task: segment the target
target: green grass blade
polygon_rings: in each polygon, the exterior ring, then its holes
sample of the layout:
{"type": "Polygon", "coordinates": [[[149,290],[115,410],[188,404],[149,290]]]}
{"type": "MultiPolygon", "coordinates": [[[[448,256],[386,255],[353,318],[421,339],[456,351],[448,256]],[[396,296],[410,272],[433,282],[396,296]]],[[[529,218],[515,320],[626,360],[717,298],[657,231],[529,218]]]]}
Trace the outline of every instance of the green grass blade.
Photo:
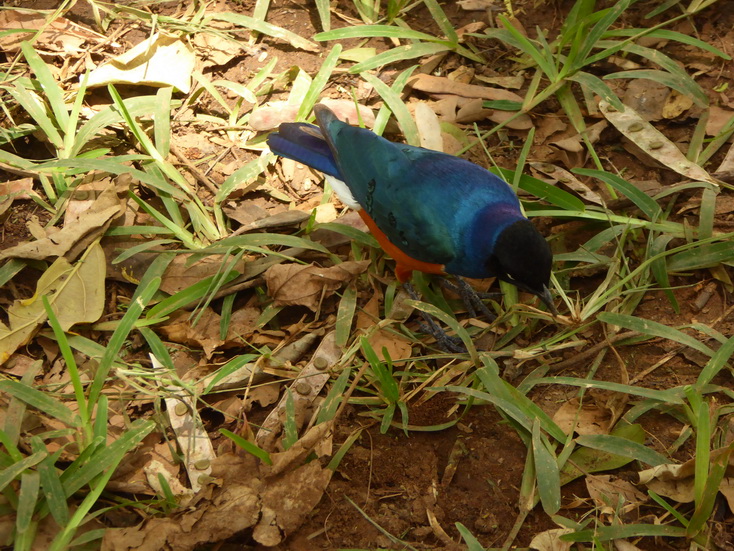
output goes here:
{"type": "MultiPolygon", "coordinates": [[[[537,197],[563,209],[575,211],[585,211],[586,205],[579,198],[561,189],[528,175],[524,174],[520,178],[518,184],[519,188],[537,197]]],[[[506,181],[513,181],[515,177],[515,172],[508,169],[492,167],[488,170],[500,176],[506,181]]]]}
{"type": "Polygon", "coordinates": [[[636,36],[644,33],[645,38],[657,38],[665,40],[675,41],[687,45],[702,49],[726,60],[732,60],[731,56],[720,50],[708,43],[691,36],[675,31],[660,29],[652,30],[635,28],[629,29],[615,29],[607,31],[604,36],[605,38],[617,36],[630,37],[636,36]]]}
{"type": "Polygon", "coordinates": [[[582,388],[596,388],[648,398],[664,403],[683,404],[684,402],[682,398],[680,389],[660,390],[655,390],[636,386],[626,385],[619,383],[604,381],[599,381],[580,378],[568,377],[544,377],[533,381],[536,384],[555,384],[576,386],[582,388]]]}
{"type": "Polygon", "coordinates": [[[98,366],[92,383],[89,388],[89,415],[93,414],[94,406],[96,404],[110,370],[130,332],[148,303],[157,291],[161,281],[160,278],[154,278],[135,300],[131,302],[126,312],[113,333],[98,366]]]}
{"type": "Polygon", "coordinates": [[[407,107],[398,94],[376,76],[366,72],[359,74],[363,79],[374,87],[375,91],[380,95],[396,118],[404,134],[408,144],[418,146],[420,145],[420,138],[416,124],[407,107]]]}
{"type": "Polygon", "coordinates": [[[649,258],[658,257],[651,261],[651,271],[656,280],[658,285],[662,288],[676,313],[680,313],[680,308],[677,299],[675,295],[670,287],[669,274],[666,262],[666,257],[662,255],[670,241],[675,237],[671,235],[660,235],[654,239],[648,251],[649,258]]]}
{"type": "Polygon", "coordinates": [[[621,71],[603,76],[604,80],[619,79],[630,79],[639,78],[652,80],[677,91],[686,96],[691,97],[696,105],[704,108],[708,106],[708,97],[698,85],[693,81],[683,80],[674,75],[664,71],[649,69],[635,70],[621,71]]]}
{"type": "Polygon", "coordinates": [[[624,111],[624,106],[618,97],[604,81],[589,72],[579,71],[574,74],[567,77],[570,80],[576,82],[585,87],[608,102],[619,111],[624,111]]]}
{"type": "Polygon", "coordinates": [[[226,429],[221,429],[220,427],[219,432],[234,442],[239,447],[256,457],[268,465],[272,465],[272,461],[270,457],[270,454],[256,445],[226,429]]]}
{"type": "Polygon", "coordinates": [[[226,12],[220,13],[209,13],[204,22],[206,24],[207,20],[216,20],[229,22],[275,38],[284,40],[290,43],[294,47],[305,50],[315,52],[319,51],[319,46],[312,42],[292,32],[282,28],[246,15],[226,12]]]}
{"type": "Polygon", "coordinates": [[[529,39],[518,30],[507,17],[500,14],[497,18],[504,28],[507,34],[491,33],[490,36],[500,39],[517,48],[530,57],[551,82],[555,82],[558,77],[558,73],[556,69],[552,52],[545,52],[540,49],[529,39]]]}
{"type": "Polygon", "coordinates": [[[640,524],[627,524],[629,525],[596,526],[592,529],[579,531],[569,534],[561,535],[560,540],[568,542],[587,542],[598,541],[603,542],[621,539],[641,537],[685,537],[686,533],[685,528],[668,525],[640,524]]]}
{"type": "Polygon", "coordinates": [[[407,28],[383,25],[358,25],[337,29],[327,32],[316,34],[313,38],[318,41],[324,41],[354,38],[366,38],[377,37],[414,40],[428,42],[446,42],[431,35],[407,28]]]}
{"type": "Polygon", "coordinates": [[[701,372],[694,386],[700,391],[719,373],[734,356],[734,336],[726,341],[714,354],[701,372]]]}
{"type": "Polygon", "coordinates": [[[445,13],[436,0],[422,0],[430,12],[434,20],[450,42],[457,44],[459,39],[455,29],[454,29],[445,13]]]}
{"type": "MultiPolygon", "coordinates": [[[[330,14],[330,0],[315,0],[316,6],[319,16],[321,26],[324,32],[328,32],[331,28],[330,21],[331,21],[330,14]]],[[[317,36],[313,36],[315,40],[320,40],[317,36]]]]}
{"type": "Polygon", "coordinates": [[[18,534],[25,534],[31,527],[34,511],[38,502],[40,485],[40,477],[38,472],[32,471],[21,474],[20,489],[18,497],[18,504],[16,510],[16,530],[18,534]]]}
{"type": "Polygon", "coordinates": [[[460,535],[466,544],[467,547],[467,551],[485,551],[485,548],[481,544],[465,526],[461,522],[456,522],[455,525],[460,535]]]}
{"type": "MultiPolygon", "coordinates": [[[[578,62],[580,64],[589,65],[588,57],[593,48],[596,47],[598,42],[611,25],[616,21],[629,6],[632,0],[622,0],[613,4],[613,7],[605,11],[604,15],[584,37],[583,46],[579,49],[578,62]]],[[[580,68],[578,65],[576,68],[580,68]]]]}
{"type": "Polygon", "coordinates": [[[536,482],[541,503],[546,514],[553,515],[557,513],[561,505],[561,501],[560,476],[557,461],[555,457],[548,448],[549,444],[546,438],[540,433],[540,423],[538,419],[533,420],[532,435],[532,450],[536,474],[536,482]]]}
{"type": "MultiPolygon", "coordinates": [[[[146,316],[146,320],[158,320],[167,316],[174,312],[191,304],[210,293],[216,278],[211,276],[194,284],[163,300],[149,310],[146,316]]],[[[226,283],[237,277],[237,273],[231,272],[226,281],[226,283]]]]}
{"type": "MultiPolygon", "coordinates": [[[[408,68],[398,75],[389,89],[397,98],[399,101],[399,97],[406,85],[408,80],[414,71],[420,66],[416,65],[408,68]]],[[[375,119],[373,130],[376,134],[381,135],[383,133],[391,114],[391,109],[385,104],[380,109],[375,119]]]]}
{"type": "Polygon", "coordinates": [[[607,312],[603,312],[597,316],[598,320],[611,325],[615,325],[647,335],[665,338],[684,345],[710,356],[714,356],[714,351],[708,346],[693,337],[681,331],[651,320],[623,314],[607,312]]]}
{"type": "Polygon", "coordinates": [[[730,238],[723,236],[718,236],[728,240],[718,243],[708,244],[695,246],[670,256],[667,265],[668,271],[672,273],[683,272],[705,268],[713,267],[723,263],[729,263],[734,261],[734,248],[731,243],[730,238]]]}
{"type": "MultiPolygon", "coordinates": [[[[133,448],[146,436],[155,429],[155,422],[140,419],[133,422],[121,437],[108,445],[90,446],[93,451],[85,463],[72,472],[68,469],[62,474],[61,479],[64,489],[64,495],[69,497],[86,485],[90,483],[100,474],[114,467],[125,453],[133,448]]],[[[103,441],[98,441],[101,445],[103,441]]]]}
{"type": "Polygon", "coordinates": [[[18,399],[30,406],[60,421],[70,427],[78,427],[80,424],[80,417],[60,401],[54,398],[49,394],[40,391],[15,380],[0,380],[0,392],[5,392],[18,399]]]}
{"type": "Polygon", "coordinates": [[[29,456],[18,462],[16,462],[0,471],[0,491],[4,490],[8,485],[12,482],[26,470],[31,468],[43,460],[48,454],[46,451],[40,451],[29,456]]]}
{"type": "MultiPolygon", "coordinates": [[[[158,239],[149,241],[127,248],[115,258],[111,262],[112,265],[118,264],[138,254],[159,246],[171,243],[177,243],[177,240],[167,239],[158,239]]],[[[161,251],[154,251],[155,255],[161,251]]]]}
{"type": "MultiPolygon", "coordinates": [[[[99,131],[103,128],[122,122],[124,118],[120,111],[111,106],[103,109],[94,115],[84,124],[79,129],[75,136],[73,149],[70,153],[71,158],[77,156],[84,146],[94,137],[99,134],[99,131]]],[[[128,112],[134,117],[140,117],[144,115],[149,115],[155,112],[158,104],[158,100],[156,96],[139,96],[124,99],[123,103],[128,112]]]]}
{"type": "Polygon", "coordinates": [[[576,440],[579,445],[598,450],[619,456],[639,460],[652,466],[656,466],[670,463],[670,459],[658,453],[646,446],[621,437],[610,435],[581,435],[576,440]]]}
{"type": "Polygon", "coordinates": [[[18,82],[15,82],[15,88],[7,88],[6,90],[21,107],[26,110],[49,140],[58,150],[62,150],[64,146],[64,141],[55,125],[47,114],[44,106],[40,99],[35,92],[27,89],[18,82]]]}
{"type": "Polygon", "coordinates": [[[338,308],[335,325],[335,331],[336,335],[335,340],[337,347],[345,348],[351,334],[351,329],[356,309],[357,299],[357,289],[351,284],[344,292],[338,308]]]}
{"type": "Polygon", "coordinates": [[[160,88],[156,96],[157,101],[153,115],[154,129],[154,142],[156,150],[159,151],[164,158],[168,156],[170,152],[171,128],[171,117],[172,107],[171,103],[173,90],[173,87],[169,86],[160,88]]]}
{"type": "Polygon", "coordinates": [[[282,440],[283,449],[288,450],[298,439],[298,432],[296,420],[295,404],[293,398],[291,388],[286,388],[285,418],[283,422],[284,432],[282,440]]]}
{"type": "Polygon", "coordinates": [[[316,425],[333,419],[336,412],[344,397],[344,392],[348,385],[352,370],[349,368],[345,368],[333,384],[322,404],[318,413],[316,425]]]}
{"type": "Polygon", "coordinates": [[[25,41],[21,43],[21,49],[26,60],[35,74],[52,109],[59,127],[63,129],[67,129],[69,125],[69,114],[64,101],[63,91],[56,81],[48,67],[29,42],[25,41]]]}
{"type": "MultiPolygon", "coordinates": [[[[63,526],[67,524],[70,516],[69,508],[61,481],[55,465],[54,456],[49,455],[40,462],[37,467],[40,477],[40,482],[46,501],[46,506],[56,522],[59,526],[63,526]]],[[[34,435],[31,442],[34,452],[45,451],[45,446],[42,440],[34,435]]]]}
{"type": "Polygon", "coordinates": [[[446,51],[450,51],[451,47],[443,44],[431,43],[421,43],[417,44],[410,44],[392,48],[366,60],[356,64],[349,69],[350,73],[362,73],[380,67],[394,63],[427,56],[446,51]]]}
{"type": "Polygon", "coordinates": [[[339,56],[342,50],[341,44],[336,44],[332,49],[322,64],[317,74],[314,78],[298,110],[297,120],[305,120],[312,110],[319,98],[334,70],[339,63],[339,56]]]}
{"type": "Polygon", "coordinates": [[[662,210],[655,200],[651,198],[635,186],[618,176],[604,171],[578,168],[573,170],[572,172],[579,175],[596,178],[608,184],[631,200],[650,220],[657,220],[662,214],[662,210]]]}

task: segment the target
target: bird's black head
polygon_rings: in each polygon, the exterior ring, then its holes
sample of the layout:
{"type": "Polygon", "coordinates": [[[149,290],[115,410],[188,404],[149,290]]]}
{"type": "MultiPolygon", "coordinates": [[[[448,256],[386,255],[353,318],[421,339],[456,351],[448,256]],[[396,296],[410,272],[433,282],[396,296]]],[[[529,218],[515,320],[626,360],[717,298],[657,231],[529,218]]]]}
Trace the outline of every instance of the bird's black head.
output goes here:
{"type": "Polygon", "coordinates": [[[521,289],[537,295],[551,310],[555,311],[548,288],[551,273],[552,255],[549,244],[528,219],[522,219],[511,224],[502,231],[495,242],[493,253],[488,262],[488,267],[499,279],[511,283],[521,289]]]}

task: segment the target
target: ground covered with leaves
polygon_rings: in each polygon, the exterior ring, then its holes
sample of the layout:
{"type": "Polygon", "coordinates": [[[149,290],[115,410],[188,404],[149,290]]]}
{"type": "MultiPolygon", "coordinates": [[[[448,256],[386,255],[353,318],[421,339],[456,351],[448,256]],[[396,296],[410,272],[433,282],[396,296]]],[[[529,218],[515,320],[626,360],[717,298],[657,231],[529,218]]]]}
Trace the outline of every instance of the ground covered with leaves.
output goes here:
{"type": "Polygon", "coordinates": [[[19,550],[370,549],[734,549],[734,426],[731,358],[734,353],[734,146],[734,2],[727,0],[625,2],[521,2],[408,0],[226,1],[212,4],[133,2],[116,5],[87,2],[8,2],[1,11],[0,159],[0,546],[19,550]],[[552,290],[560,315],[551,315],[535,298],[492,280],[470,281],[477,290],[500,293],[486,304],[497,320],[474,316],[437,278],[416,273],[413,282],[422,300],[412,300],[391,272],[394,266],[356,214],[342,205],[318,172],[271,154],[264,139],[283,122],[312,120],[312,107],[324,102],[342,118],[398,141],[463,156],[505,177],[554,251],[552,290]],[[419,310],[431,314],[466,345],[464,354],[447,354],[421,329],[419,310]]]}

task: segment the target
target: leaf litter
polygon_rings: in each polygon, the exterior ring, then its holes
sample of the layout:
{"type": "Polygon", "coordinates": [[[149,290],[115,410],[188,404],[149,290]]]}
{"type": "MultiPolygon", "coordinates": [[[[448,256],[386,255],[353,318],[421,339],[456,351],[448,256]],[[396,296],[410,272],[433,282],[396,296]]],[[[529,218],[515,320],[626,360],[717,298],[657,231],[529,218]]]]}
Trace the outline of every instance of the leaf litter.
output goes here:
{"type": "MultiPolygon", "coordinates": [[[[262,302],[250,300],[243,304],[238,296],[237,309],[229,312],[209,307],[196,311],[199,315],[197,322],[189,311],[179,311],[154,329],[171,344],[176,343],[194,349],[190,359],[208,374],[198,382],[194,394],[182,393],[179,386],[160,384],[159,391],[167,405],[170,424],[179,436],[178,453],[184,453],[189,474],[182,476],[170,451],[171,445],[163,441],[160,433],[154,433],[137,451],[159,449],[144,460],[145,466],[135,473],[135,491],[160,496],[168,491],[161,484],[161,477],[186,507],[174,517],[164,518],[146,515],[142,523],[134,527],[107,529],[103,545],[104,549],[191,549],[206,543],[216,543],[242,532],[251,533],[256,541],[267,546],[276,546],[299,529],[320,501],[335,471],[321,466],[331,455],[336,426],[329,421],[313,425],[322,399],[318,396],[322,388],[337,373],[332,371],[346,351],[334,349],[332,332],[325,337],[315,333],[316,340],[321,342],[311,361],[295,359],[293,363],[264,362],[269,353],[266,347],[260,359],[223,374],[212,373],[211,368],[222,365],[224,349],[243,347],[244,343],[261,345],[265,343],[275,345],[287,337],[292,339],[327,326],[321,318],[312,322],[292,321],[283,327],[267,324],[275,318],[263,319],[262,302]],[[269,452],[271,466],[242,451],[227,440],[209,443],[212,431],[207,431],[200,393],[230,391],[250,386],[244,395],[235,394],[216,403],[222,406],[229,400],[232,410],[244,416],[236,422],[238,434],[269,452]],[[290,389],[280,393],[281,400],[255,437],[243,409],[243,402],[254,399],[258,389],[252,384],[275,383],[266,387],[278,393],[278,387],[290,389]],[[316,366],[319,353],[329,349],[326,368],[316,366]],[[293,440],[291,423],[296,426],[300,439],[293,440]],[[203,487],[198,494],[192,495],[191,488],[196,489],[198,479],[203,487]],[[316,456],[316,460],[307,460],[310,454],[316,456]]],[[[357,290],[361,298],[355,317],[356,330],[365,332],[380,360],[400,361],[410,358],[416,343],[403,333],[396,333],[391,326],[393,312],[381,313],[389,298],[383,291],[385,273],[371,274],[372,260],[347,260],[333,265],[323,257],[316,260],[306,254],[304,264],[284,263],[284,258],[267,259],[275,264],[263,270],[272,307],[287,313],[302,307],[319,314],[332,315],[334,301],[339,300],[338,292],[346,286],[357,290]]],[[[507,101],[523,103],[523,95],[475,84],[484,83],[517,89],[517,80],[503,82],[502,77],[481,75],[456,69],[447,77],[423,74],[408,80],[410,98],[408,104],[415,116],[421,142],[437,149],[457,150],[468,142],[467,134],[459,125],[475,121],[505,122],[508,113],[485,107],[484,101],[507,101]],[[436,101],[425,101],[425,94],[436,101]]],[[[106,260],[96,242],[129,207],[120,198],[124,191],[101,179],[102,187],[88,188],[79,185],[68,203],[63,228],[57,231],[37,224],[31,226],[37,240],[1,251],[2,258],[46,260],[53,263],[38,282],[38,287],[54,289],[60,283],[54,275],[64,261],[63,270],[82,270],[85,250],[99,260],[94,266],[103,275],[111,275],[110,254],[106,260]],[[80,198],[77,192],[90,192],[93,198],[80,198]]],[[[243,225],[242,233],[277,227],[282,223],[303,229],[308,228],[311,219],[303,215],[317,205],[318,221],[333,221],[338,209],[330,202],[322,204],[321,189],[294,174],[285,180],[294,184],[293,190],[273,179],[248,181],[240,190],[245,196],[254,193],[270,195],[262,204],[262,217],[243,225]],[[308,208],[285,220],[280,220],[276,213],[278,200],[298,209],[298,201],[308,208]]],[[[673,141],[665,137],[629,108],[619,117],[602,100],[601,111],[611,124],[633,142],[643,146],[663,136],[663,146],[643,148],[648,156],[686,177],[717,184],[715,180],[693,162],[687,160],[673,141]],[[644,122],[642,130],[630,130],[638,122],[644,122]]],[[[601,205],[607,198],[605,188],[592,189],[592,184],[576,177],[564,169],[583,164],[584,151],[582,135],[572,135],[549,141],[555,130],[536,143],[539,148],[559,148],[565,150],[554,170],[541,164],[533,164],[535,169],[568,188],[591,204],[601,205]]],[[[204,59],[203,50],[208,50],[210,67],[229,63],[238,56],[235,48],[225,47],[226,41],[195,40],[193,48],[178,42],[174,57],[163,61],[164,71],[155,70],[156,79],[139,81],[158,85],[166,83],[185,91],[193,55],[204,59]],[[165,74],[174,74],[173,80],[166,79],[165,74]]],[[[272,129],[280,122],[296,120],[301,104],[272,102],[251,111],[246,101],[225,117],[215,111],[206,114],[209,121],[218,119],[222,127],[242,129],[234,123],[249,125],[242,143],[257,152],[260,145],[250,141],[249,129],[272,129]]],[[[549,407],[557,424],[569,432],[573,426],[580,435],[608,435],[613,429],[623,409],[619,404],[586,406],[579,414],[577,403],[564,397],[562,408],[549,407]]],[[[219,258],[194,259],[190,254],[179,254],[169,265],[163,276],[162,288],[168,295],[186,291],[194,283],[218,275],[221,263],[219,258]]],[[[585,481],[590,495],[601,509],[621,498],[631,503],[639,501],[639,495],[628,484],[597,476],[586,476],[585,481]]],[[[158,43],[163,35],[154,35],[140,42],[139,50],[116,62],[130,66],[118,74],[95,82],[117,84],[136,81],[126,71],[136,71],[151,72],[151,63],[160,61],[148,56],[161,50],[150,45],[158,43]]],[[[78,323],[95,323],[101,315],[99,285],[85,285],[84,291],[74,290],[75,299],[97,289],[93,302],[80,301],[67,313],[57,313],[64,329],[79,330],[78,323]],[[78,305],[97,304],[91,313],[78,314],[78,305]]],[[[434,497],[427,506],[416,508],[427,516],[413,521],[413,526],[424,527],[447,546],[452,539],[444,528],[452,514],[447,501],[438,500],[434,497]]],[[[579,471],[567,470],[564,475],[569,479],[582,473],[618,468],[625,463],[613,454],[595,454],[585,447],[570,455],[579,471]]],[[[662,118],[674,119],[685,115],[692,108],[681,95],[669,94],[664,105],[658,105],[662,118]]],[[[288,41],[296,47],[312,50],[318,49],[315,44],[276,27],[254,23],[253,28],[288,41]]],[[[570,547],[560,537],[565,532],[552,529],[538,534],[532,545],[539,548],[566,549],[570,547]]],[[[373,111],[360,103],[358,116],[351,99],[326,98],[341,103],[338,109],[351,110],[354,122],[363,122],[370,128],[375,122],[373,111]]],[[[406,494],[423,485],[422,490],[429,487],[428,480],[438,474],[411,473],[408,469],[401,472],[406,494]]],[[[140,256],[148,256],[134,270],[121,277],[122,281],[141,281],[155,261],[155,255],[138,254],[126,260],[138,262],[140,256]]],[[[278,76],[281,85],[291,83],[305,91],[314,81],[302,70],[295,79],[287,71],[278,76]]],[[[449,363],[440,380],[442,384],[466,379],[465,367],[449,363]]],[[[125,431],[126,415],[141,413],[123,410],[109,419],[111,433],[125,431]]],[[[514,131],[526,130],[538,124],[525,113],[506,126],[514,131]]],[[[226,14],[213,16],[228,31],[249,20],[226,14]]],[[[252,269],[255,256],[246,255],[232,266],[239,273],[252,269]]],[[[342,235],[332,233],[333,251],[338,250],[342,259],[352,257],[341,248],[345,242],[342,235]]],[[[238,95],[244,100],[263,97],[256,85],[251,91],[238,95]]],[[[21,377],[28,362],[15,353],[13,357],[21,377]]],[[[595,144],[605,129],[606,121],[600,121],[590,142],[595,144]]],[[[380,101],[368,90],[365,104],[380,108],[380,101]]],[[[694,197],[687,208],[691,210],[710,208],[694,197]]],[[[718,214],[727,213],[725,201],[716,201],[712,211],[718,214]]],[[[523,337],[519,336],[516,342],[522,346],[510,354],[524,359],[523,337]]],[[[726,125],[725,121],[706,129],[712,136],[726,125]]],[[[471,462],[471,458],[457,460],[460,474],[471,462]]],[[[33,331],[38,331],[45,320],[42,313],[37,315],[33,331]]],[[[264,392],[259,398],[260,404],[273,403],[273,397],[264,392]]],[[[72,34],[85,36],[84,40],[95,40],[94,32],[87,36],[75,27],[72,34]]],[[[140,338],[131,340],[131,353],[140,350],[140,338]]],[[[64,425],[45,421],[46,429],[60,430],[64,425]]],[[[9,308],[24,302],[38,300],[17,297],[9,308]]],[[[731,481],[725,477],[720,490],[725,495],[731,481]]],[[[171,206],[152,200],[156,207],[162,212],[171,206]]],[[[484,428],[463,426],[468,435],[484,428]]],[[[366,449],[360,442],[355,448],[355,457],[366,449]]],[[[478,521],[475,528],[484,535],[486,526],[478,521]]],[[[432,404],[425,396],[418,393],[419,403],[432,404]]],[[[191,141],[192,149],[204,144],[203,140],[191,141]]],[[[438,63],[449,58],[445,54],[435,57],[438,63]]],[[[141,228],[140,233],[143,242],[150,237],[141,228]]],[[[356,233],[345,240],[354,246],[356,233]]],[[[383,511],[381,515],[388,519],[398,517],[383,511]]],[[[339,95],[342,90],[329,89],[328,94],[339,95]]],[[[60,361],[56,361],[55,369],[65,371],[60,361]]],[[[346,464],[341,473],[355,472],[346,464]]],[[[441,411],[442,419],[451,419],[452,415],[441,411]]],[[[257,54],[260,63],[266,62],[268,57],[257,54]]],[[[393,474],[383,470],[377,475],[388,477],[393,474]]],[[[385,442],[380,454],[391,449],[385,442]]],[[[14,200],[27,201],[24,195],[18,195],[14,200]]],[[[197,115],[199,125],[208,119],[197,115]]],[[[77,52],[70,45],[63,52],[77,52]]],[[[723,121],[729,113],[716,114],[723,121]]],[[[241,160],[230,161],[236,169],[241,160]]],[[[511,438],[513,433],[505,433],[503,440],[511,438]]],[[[465,2],[464,9],[477,9],[465,2]]],[[[131,223],[127,217],[121,228],[131,223]]],[[[226,291],[217,298],[230,296],[226,291]]],[[[250,56],[253,50],[242,48],[250,56]]],[[[67,373],[65,380],[67,385],[71,382],[67,373]]],[[[147,397],[147,403],[152,404],[154,399],[147,397]]],[[[479,9],[488,9],[486,2],[479,9]]],[[[69,23],[57,18],[54,22],[69,23]]],[[[296,257],[305,253],[293,252],[296,257]]],[[[108,246],[110,238],[103,238],[108,246]]],[[[118,479],[119,488],[125,488],[118,479]]]]}

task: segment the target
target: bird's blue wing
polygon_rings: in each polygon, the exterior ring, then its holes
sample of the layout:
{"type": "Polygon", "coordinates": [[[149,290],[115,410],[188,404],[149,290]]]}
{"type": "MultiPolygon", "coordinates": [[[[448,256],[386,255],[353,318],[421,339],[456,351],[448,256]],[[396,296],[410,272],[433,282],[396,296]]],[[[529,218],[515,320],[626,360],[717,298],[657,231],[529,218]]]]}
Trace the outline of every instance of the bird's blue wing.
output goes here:
{"type": "Polygon", "coordinates": [[[272,151],[278,155],[297,161],[329,175],[342,179],[329,146],[322,135],[320,129],[314,125],[303,123],[285,123],[280,125],[279,132],[270,134],[267,139],[268,145],[272,151]]]}
{"type": "Polygon", "coordinates": [[[337,166],[354,197],[393,244],[415,259],[431,263],[446,264],[469,261],[464,258],[472,254],[470,236],[479,211],[493,204],[519,205],[516,195],[505,182],[477,165],[457,157],[442,153],[391,142],[365,129],[350,126],[336,119],[330,111],[317,110],[317,119],[324,135],[332,150],[337,166]]]}

